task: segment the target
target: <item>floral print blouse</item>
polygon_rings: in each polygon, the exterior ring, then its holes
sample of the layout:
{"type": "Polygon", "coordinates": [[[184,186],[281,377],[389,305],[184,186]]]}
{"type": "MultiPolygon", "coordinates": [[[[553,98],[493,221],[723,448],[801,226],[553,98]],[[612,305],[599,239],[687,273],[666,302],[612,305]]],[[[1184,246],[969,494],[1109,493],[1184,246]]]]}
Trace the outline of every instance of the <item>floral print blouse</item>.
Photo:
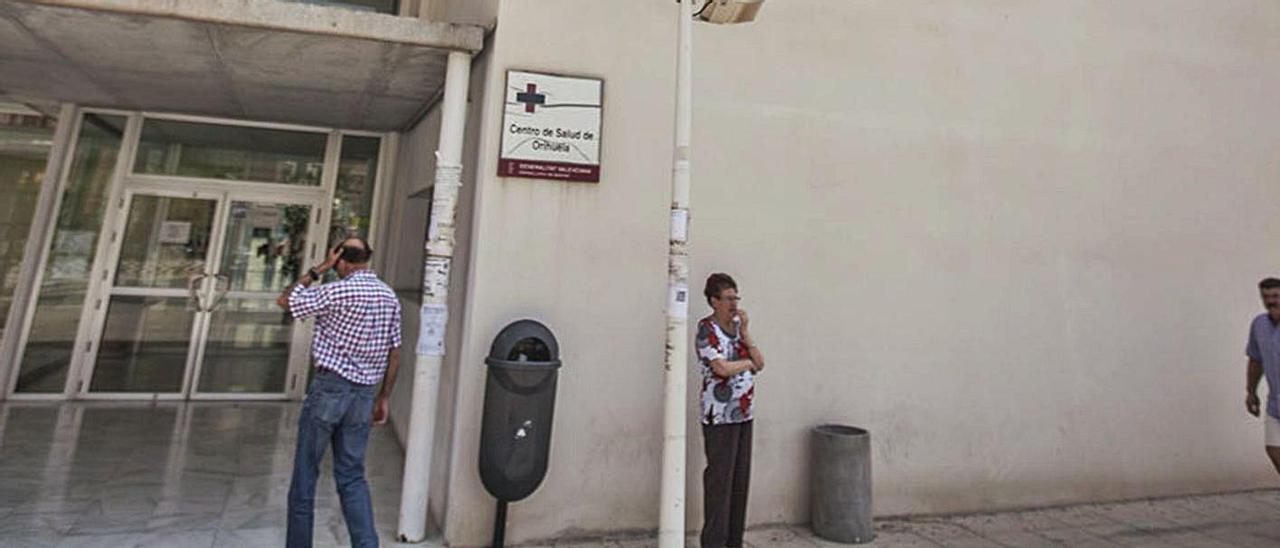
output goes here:
{"type": "Polygon", "coordinates": [[[696,343],[696,347],[701,367],[702,380],[701,397],[701,420],[703,425],[714,425],[743,423],[753,420],[754,374],[749,370],[727,378],[719,377],[711,367],[711,362],[716,359],[731,361],[749,358],[748,349],[737,333],[730,335],[720,328],[710,316],[699,321],[696,343]]]}

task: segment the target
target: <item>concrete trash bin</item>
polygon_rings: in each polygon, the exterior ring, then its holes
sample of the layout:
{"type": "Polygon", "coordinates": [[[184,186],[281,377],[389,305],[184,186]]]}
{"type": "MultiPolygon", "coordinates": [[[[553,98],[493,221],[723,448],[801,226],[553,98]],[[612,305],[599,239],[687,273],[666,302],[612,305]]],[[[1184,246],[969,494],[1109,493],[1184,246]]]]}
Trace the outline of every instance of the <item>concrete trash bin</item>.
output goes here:
{"type": "Polygon", "coordinates": [[[854,544],[867,543],[873,541],[870,433],[864,429],[842,425],[828,424],[815,427],[812,434],[811,491],[811,524],[813,532],[820,537],[834,542],[854,544]]]}

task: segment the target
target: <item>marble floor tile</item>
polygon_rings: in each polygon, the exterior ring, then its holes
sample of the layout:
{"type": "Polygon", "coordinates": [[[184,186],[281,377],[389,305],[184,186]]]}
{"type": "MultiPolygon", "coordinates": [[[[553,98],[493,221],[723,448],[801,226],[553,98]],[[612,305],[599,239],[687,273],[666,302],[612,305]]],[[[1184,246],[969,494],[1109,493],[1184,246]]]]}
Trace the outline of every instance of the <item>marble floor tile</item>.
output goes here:
{"type": "Polygon", "coordinates": [[[36,495],[13,507],[10,511],[10,515],[15,516],[38,514],[58,514],[74,516],[78,516],[86,512],[93,503],[93,499],[83,498],[71,498],[58,494],[50,493],[46,495],[36,495]]]}
{"type": "Polygon", "coordinates": [[[98,513],[80,516],[66,534],[74,536],[97,535],[111,535],[148,532],[148,523],[151,517],[151,511],[135,513],[98,513]]]}
{"type": "Polygon", "coordinates": [[[39,535],[35,536],[0,536],[0,548],[47,548],[51,546],[56,546],[62,537],[54,535],[39,535]]]}
{"type": "Polygon", "coordinates": [[[262,529],[285,525],[287,516],[287,509],[283,506],[252,510],[248,510],[236,508],[229,508],[218,517],[217,524],[220,529],[229,530],[252,529],[262,529]]]}
{"type": "Polygon", "coordinates": [[[108,548],[211,548],[215,541],[216,531],[196,531],[194,532],[160,533],[152,533],[88,536],[73,536],[63,537],[56,546],[60,548],[108,548]]]}
{"type": "Polygon", "coordinates": [[[138,537],[133,534],[126,533],[122,534],[86,535],[63,536],[55,543],[50,545],[59,548],[118,548],[136,546],[138,537]]]}
{"type": "Polygon", "coordinates": [[[82,516],[80,512],[66,513],[21,513],[13,512],[6,516],[4,520],[0,521],[0,538],[58,536],[67,534],[82,516]]]}
{"type": "Polygon", "coordinates": [[[269,527],[247,528],[232,530],[219,530],[213,543],[214,548],[232,548],[284,546],[286,529],[283,525],[269,527]]]}
{"type": "Polygon", "coordinates": [[[205,531],[215,531],[219,529],[222,516],[220,508],[218,511],[199,513],[160,515],[154,515],[146,521],[146,532],[156,534],[171,534],[184,532],[205,531]]]}
{"type": "MultiPolygon", "coordinates": [[[[72,402],[10,407],[0,444],[0,546],[277,546],[282,544],[297,422],[297,404],[212,402],[109,405],[72,402]]],[[[390,432],[380,428],[371,435],[368,462],[370,484],[374,492],[378,525],[393,536],[402,457],[398,444],[390,432]]],[[[333,483],[331,459],[325,460],[317,491],[317,538],[331,544],[345,542],[346,533],[333,483]]]]}

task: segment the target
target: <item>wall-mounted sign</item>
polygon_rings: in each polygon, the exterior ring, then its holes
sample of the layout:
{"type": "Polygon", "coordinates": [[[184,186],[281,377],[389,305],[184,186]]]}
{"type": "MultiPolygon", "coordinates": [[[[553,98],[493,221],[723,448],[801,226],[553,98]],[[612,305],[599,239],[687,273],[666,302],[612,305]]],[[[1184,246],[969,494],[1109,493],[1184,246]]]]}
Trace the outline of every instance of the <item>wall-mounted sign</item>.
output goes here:
{"type": "Polygon", "coordinates": [[[498,176],[586,182],[598,182],[600,175],[600,158],[602,95],[603,81],[599,79],[569,77],[511,70],[507,74],[501,148],[498,169],[498,176]]]}

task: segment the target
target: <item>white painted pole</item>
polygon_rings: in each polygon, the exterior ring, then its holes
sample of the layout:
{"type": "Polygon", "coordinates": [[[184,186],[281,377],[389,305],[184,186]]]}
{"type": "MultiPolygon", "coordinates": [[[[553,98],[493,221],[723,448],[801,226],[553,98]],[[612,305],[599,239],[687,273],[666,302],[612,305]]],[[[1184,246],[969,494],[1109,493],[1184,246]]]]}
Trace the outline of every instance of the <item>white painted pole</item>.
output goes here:
{"type": "Polygon", "coordinates": [[[687,251],[689,210],[692,107],[692,50],[693,0],[685,0],[680,3],[677,75],[676,110],[670,229],[664,396],[664,430],[660,509],[659,548],[680,548],[684,546],[685,526],[686,431],[688,287],[688,256],[687,251]]]}
{"type": "Polygon", "coordinates": [[[425,540],[436,404],[439,386],[439,373],[445,353],[445,330],[448,314],[447,297],[455,239],[455,213],[461,181],[463,143],[465,131],[467,96],[469,84],[471,55],[463,52],[450,52],[448,58],[439,142],[426,249],[420,326],[415,353],[410,420],[406,448],[398,531],[398,538],[403,542],[421,542],[425,540]]]}

